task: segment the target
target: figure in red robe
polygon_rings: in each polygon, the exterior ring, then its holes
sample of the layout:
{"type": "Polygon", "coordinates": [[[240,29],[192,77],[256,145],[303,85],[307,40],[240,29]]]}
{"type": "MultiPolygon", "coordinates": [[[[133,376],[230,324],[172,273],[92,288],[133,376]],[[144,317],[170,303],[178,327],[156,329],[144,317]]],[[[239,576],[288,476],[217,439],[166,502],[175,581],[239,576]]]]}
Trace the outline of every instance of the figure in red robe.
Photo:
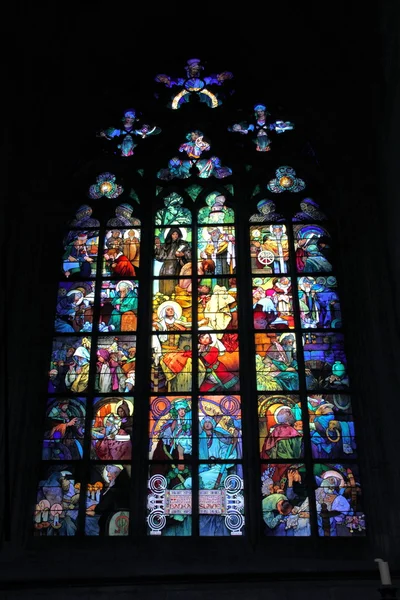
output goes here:
{"type": "Polygon", "coordinates": [[[220,355],[224,354],[226,349],[224,345],[216,339],[216,334],[204,333],[199,335],[199,373],[200,377],[204,377],[199,388],[201,392],[222,391],[229,390],[233,391],[238,389],[239,381],[238,371],[228,370],[227,366],[219,360],[220,355]]]}
{"type": "Polygon", "coordinates": [[[132,264],[128,258],[119,251],[115,249],[109,249],[104,255],[105,260],[109,263],[112,273],[112,274],[124,279],[135,277],[135,270],[132,264]]]}

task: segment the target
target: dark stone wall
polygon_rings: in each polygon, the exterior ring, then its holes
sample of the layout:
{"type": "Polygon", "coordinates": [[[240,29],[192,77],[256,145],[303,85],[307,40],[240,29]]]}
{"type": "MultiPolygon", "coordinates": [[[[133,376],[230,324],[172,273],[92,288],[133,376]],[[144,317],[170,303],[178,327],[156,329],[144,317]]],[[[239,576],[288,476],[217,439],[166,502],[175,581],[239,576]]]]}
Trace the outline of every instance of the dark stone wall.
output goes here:
{"type": "MultiPolygon", "coordinates": [[[[194,22],[181,29],[163,14],[154,20],[144,19],[144,33],[134,18],[126,28],[126,16],[83,9],[77,16],[56,8],[14,9],[24,56],[22,63],[13,55],[9,91],[10,106],[3,163],[8,163],[8,194],[2,222],[2,365],[5,373],[1,385],[5,400],[1,407],[2,485],[0,579],[7,584],[6,597],[105,597],[114,596],[180,598],[244,597],[249,598],[327,595],[333,600],[347,594],[366,599],[377,597],[378,576],[373,557],[383,556],[394,570],[399,568],[400,514],[397,504],[400,492],[398,405],[400,370],[398,366],[399,324],[399,143],[400,131],[399,56],[399,11],[397,3],[385,2],[380,12],[361,15],[349,8],[331,15],[328,21],[319,13],[293,10],[283,23],[265,12],[241,20],[238,14],[208,23],[194,22]],[[51,338],[56,276],[59,266],[59,250],[65,224],[84,198],[80,182],[108,164],[92,160],[90,135],[109,114],[117,114],[121,106],[140,104],[147,115],[159,110],[148,89],[154,90],[152,75],[163,70],[178,74],[192,53],[208,60],[210,70],[234,70],[238,92],[232,103],[249,107],[259,99],[283,103],[318,152],[320,175],[338,231],[340,251],[339,269],[345,315],[347,343],[352,366],[362,477],[369,533],[366,540],[329,540],[329,546],[318,540],[281,540],[244,540],[239,544],[215,539],[192,546],[189,540],[161,540],[157,549],[147,540],[135,547],[122,540],[81,540],[43,546],[30,538],[30,521],[40,443],[41,412],[51,338]],[[152,587],[150,578],[167,575],[174,578],[152,587]],[[147,577],[146,585],[125,579],[129,577],[147,577]],[[190,573],[198,581],[189,586],[190,573]],[[266,19],[260,32],[257,22],[266,19]],[[228,581],[237,573],[237,584],[228,581]],[[104,579],[104,587],[94,585],[104,579]]],[[[232,161],[238,160],[229,144],[218,152],[232,161]]],[[[168,156],[170,147],[160,149],[160,157],[168,156]]]]}

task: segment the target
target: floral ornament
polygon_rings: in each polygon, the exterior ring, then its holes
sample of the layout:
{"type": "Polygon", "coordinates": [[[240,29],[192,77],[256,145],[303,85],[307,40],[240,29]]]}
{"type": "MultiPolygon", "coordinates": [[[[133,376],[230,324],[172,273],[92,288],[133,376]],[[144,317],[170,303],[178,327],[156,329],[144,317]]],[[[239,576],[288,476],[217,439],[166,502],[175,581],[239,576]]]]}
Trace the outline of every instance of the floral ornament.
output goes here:
{"type": "Polygon", "coordinates": [[[277,178],[272,179],[267,185],[267,189],[272,192],[276,193],[280,193],[285,191],[298,192],[305,188],[305,182],[302,180],[296,177],[296,173],[294,169],[288,166],[282,166],[277,169],[275,173],[277,178]]]}
{"type": "Polygon", "coordinates": [[[123,187],[115,183],[116,176],[111,173],[106,172],[98,176],[96,180],[96,184],[91,185],[89,189],[89,196],[93,199],[98,199],[104,196],[108,198],[116,198],[120,196],[124,191],[123,187]]]}

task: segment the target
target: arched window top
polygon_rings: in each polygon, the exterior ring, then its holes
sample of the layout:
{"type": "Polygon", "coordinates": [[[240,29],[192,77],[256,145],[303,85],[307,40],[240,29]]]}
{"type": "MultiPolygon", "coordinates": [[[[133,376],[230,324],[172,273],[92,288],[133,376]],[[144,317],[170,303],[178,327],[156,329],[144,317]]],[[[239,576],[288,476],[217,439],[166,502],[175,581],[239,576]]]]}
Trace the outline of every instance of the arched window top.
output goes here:
{"type": "MultiPolygon", "coordinates": [[[[98,132],[113,156],[90,183],[88,194],[98,210],[93,218],[91,205],[81,204],[65,236],[51,353],[43,446],[44,474],[39,483],[34,519],[36,535],[135,535],[145,529],[139,511],[131,511],[131,486],[135,486],[136,508],[145,504],[146,488],[131,467],[148,461],[148,534],[152,536],[247,536],[249,511],[263,534],[273,537],[365,535],[365,521],[361,503],[351,386],[342,321],[341,300],[331,246],[330,226],[319,204],[320,191],[311,186],[299,163],[290,154],[271,160],[275,134],[290,133],[284,139],[297,136],[293,122],[270,116],[265,104],[256,104],[250,118],[228,126],[222,110],[219,131],[239,133],[257,145],[251,164],[240,165],[227,147],[228,166],[213,153],[206,120],[198,126],[186,122],[175,137],[182,143],[169,154],[168,139],[162,148],[165,169],[151,162],[130,170],[128,158],[134,156],[138,142],[162,131],[132,108],[124,110],[121,124],[98,132]],[[253,493],[248,459],[257,455],[261,472],[260,496],[253,493]]],[[[176,90],[169,102],[174,110],[195,97],[214,109],[223,98],[212,88],[232,78],[229,72],[204,77],[200,59],[189,60],[186,79],[159,74],[156,81],[176,90]]]]}

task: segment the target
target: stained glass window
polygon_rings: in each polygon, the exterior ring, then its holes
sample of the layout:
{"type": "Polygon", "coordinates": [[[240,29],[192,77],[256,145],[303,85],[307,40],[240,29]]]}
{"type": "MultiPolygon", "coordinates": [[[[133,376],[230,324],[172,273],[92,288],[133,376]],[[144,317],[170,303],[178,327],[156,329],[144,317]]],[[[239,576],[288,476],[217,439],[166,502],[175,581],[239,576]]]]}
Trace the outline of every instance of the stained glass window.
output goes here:
{"type": "Polygon", "coordinates": [[[115,202],[114,215],[103,223],[92,217],[92,208],[86,205],[80,207],[65,237],[56,304],[54,327],[55,335],[52,342],[48,383],[48,396],[44,409],[42,453],[42,470],[39,481],[34,516],[34,535],[59,536],[85,535],[90,536],[127,536],[129,531],[132,436],[135,413],[135,367],[140,274],[140,220],[134,216],[132,206],[126,203],[116,204],[115,199],[124,190],[109,173],[97,177],[96,190],[91,186],[89,194],[92,198],[111,193],[107,198],[115,202]]]}
{"type": "Polygon", "coordinates": [[[244,511],[239,345],[237,308],[235,215],[222,192],[210,192],[189,210],[178,195],[167,196],[155,216],[153,276],[153,332],[151,337],[152,357],[149,391],[149,426],[148,535],[185,536],[214,536],[243,535],[245,522],[244,511]],[[170,225],[166,228],[158,226],[166,222],[170,225]]]}
{"type": "MultiPolygon", "coordinates": [[[[353,460],[358,457],[351,401],[351,392],[342,322],[339,287],[335,272],[331,236],[328,227],[320,224],[327,219],[316,201],[306,197],[300,201],[300,211],[291,216],[283,201],[279,206],[288,216],[287,220],[277,212],[274,200],[263,198],[257,202],[258,212],[250,216],[249,243],[252,283],[253,321],[258,409],[263,531],[268,536],[353,536],[364,535],[366,528],[363,510],[358,464],[353,460]]],[[[266,185],[267,189],[280,194],[288,176],[287,191],[301,192],[306,185],[289,166],[276,170],[277,177],[266,185]]],[[[263,194],[260,186],[256,198],[263,194]]]]}
{"type": "MultiPolygon", "coordinates": [[[[54,330],[49,347],[49,365],[40,436],[41,461],[33,519],[34,536],[121,536],[240,537],[249,535],[249,513],[263,537],[358,537],[366,534],[353,412],[353,391],[342,319],[342,290],[335,259],[333,226],[322,209],[303,170],[270,161],[274,156],[276,135],[295,129],[291,121],[273,120],[264,104],[256,104],[251,117],[227,128],[256,144],[255,164],[244,164],[236,172],[212,152],[213,144],[206,131],[212,122],[202,121],[201,129],[187,124],[173,139],[181,144],[161,154],[161,161],[129,168],[139,142],[162,131],[151,121],[144,121],[136,109],[125,109],[120,125],[99,130],[99,140],[114,156],[115,172],[97,172],[86,193],[92,204],[80,205],[64,236],[55,295],[54,330]],[[144,184],[151,199],[144,208],[140,200],[144,184]]],[[[223,95],[215,90],[233,77],[229,71],[205,77],[200,59],[189,59],[185,79],[159,74],[155,80],[174,90],[168,106],[175,110],[187,103],[202,102],[204,110],[221,106],[223,95]]]]}

